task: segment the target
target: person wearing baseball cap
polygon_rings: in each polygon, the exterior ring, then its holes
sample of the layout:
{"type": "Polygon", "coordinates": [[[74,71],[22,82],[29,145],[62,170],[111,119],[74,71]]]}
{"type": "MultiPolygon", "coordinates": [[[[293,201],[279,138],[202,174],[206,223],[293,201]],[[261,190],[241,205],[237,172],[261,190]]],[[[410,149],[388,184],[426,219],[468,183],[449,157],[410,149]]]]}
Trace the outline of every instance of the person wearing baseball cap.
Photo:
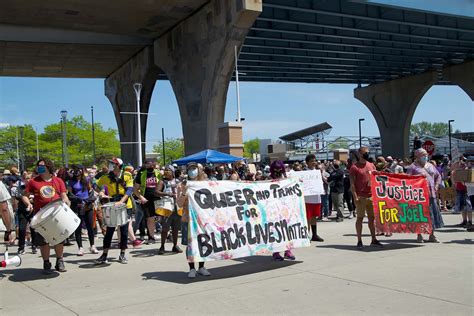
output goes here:
{"type": "MultiPolygon", "coordinates": [[[[439,186],[441,182],[441,176],[434,165],[429,162],[429,157],[427,151],[422,148],[417,148],[414,153],[415,160],[407,169],[407,174],[412,175],[424,175],[427,181],[429,188],[429,202],[430,214],[432,221],[433,230],[427,241],[429,242],[440,243],[434,233],[435,228],[442,228],[444,224],[437,201],[437,194],[439,186]]],[[[424,242],[422,235],[418,233],[417,242],[422,243],[424,242]]]]}
{"type": "MultiPolygon", "coordinates": [[[[132,203],[130,199],[133,192],[133,176],[128,172],[124,173],[122,170],[123,161],[119,158],[114,158],[109,161],[109,173],[101,177],[97,182],[97,184],[100,189],[99,195],[101,199],[109,199],[113,202],[115,202],[115,206],[118,207],[125,204],[128,210],[132,208],[132,203]]],[[[107,227],[105,236],[103,242],[103,254],[96,260],[96,264],[108,264],[107,258],[108,252],[111,246],[112,238],[115,231],[116,227],[107,227]]],[[[120,226],[120,251],[119,262],[123,264],[129,263],[124,255],[127,248],[128,221],[127,223],[120,226]]]]}

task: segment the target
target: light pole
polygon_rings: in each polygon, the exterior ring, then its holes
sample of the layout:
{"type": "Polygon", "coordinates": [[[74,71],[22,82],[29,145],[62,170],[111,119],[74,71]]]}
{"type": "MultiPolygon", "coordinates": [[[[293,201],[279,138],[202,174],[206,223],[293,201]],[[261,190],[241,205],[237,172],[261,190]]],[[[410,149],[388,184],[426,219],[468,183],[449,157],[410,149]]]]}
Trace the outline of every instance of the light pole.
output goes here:
{"type": "Polygon", "coordinates": [[[16,129],[16,143],[17,159],[17,169],[20,170],[20,161],[19,146],[19,142],[18,129],[16,129]]]}
{"type": "Polygon", "coordinates": [[[94,116],[94,110],[93,106],[91,106],[91,110],[92,124],[92,141],[93,159],[93,164],[97,163],[96,162],[96,155],[95,138],[95,133],[94,116]]]}
{"type": "Polygon", "coordinates": [[[449,141],[449,145],[450,159],[452,159],[452,151],[451,134],[451,123],[455,121],[456,120],[448,120],[448,131],[449,141]]]}
{"type": "Polygon", "coordinates": [[[39,144],[38,133],[37,128],[35,128],[36,140],[36,153],[37,161],[39,161],[39,144]]]}
{"type": "Polygon", "coordinates": [[[362,139],[361,126],[361,122],[366,120],[364,118],[360,118],[359,121],[359,143],[361,148],[362,146],[362,139]]]}
{"type": "Polygon", "coordinates": [[[68,167],[68,162],[67,143],[67,111],[64,110],[60,112],[62,120],[63,129],[62,134],[63,132],[63,154],[64,158],[63,159],[65,167],[68,167]]]}
{"type": "Polygon", "coordinates": [[[142,87],[142,83],[134,83],[133,86],[136,95],[137,109],[137,115],[138,143],[138,167],[142,165],[142,150],[141,129],[141,123],[140,102],[140,95],[142,87]]]}
{"type": "Polygon", "coordinates": [[[21,162],[20,166],[21,166],[20,170],[21,172],[24,171],[24,162],[25,158],[24,145],[24,127],[22,126],[19,127],[20,133],[20,152],[21,162]]]}
{"type": "Polygon", "coordinates": [[[165,166],[166,165],[165,146],[164,127],[163,129],[162,127],[162,148],[163,162],[163,166],[165,166]]]}

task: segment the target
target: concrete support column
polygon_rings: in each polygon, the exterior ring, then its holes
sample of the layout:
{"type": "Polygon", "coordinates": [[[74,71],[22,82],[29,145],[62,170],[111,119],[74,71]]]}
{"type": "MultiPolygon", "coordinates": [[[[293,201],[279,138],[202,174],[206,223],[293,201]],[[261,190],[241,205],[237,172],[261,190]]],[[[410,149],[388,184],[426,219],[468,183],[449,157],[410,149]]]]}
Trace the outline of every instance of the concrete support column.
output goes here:
{"type": "Polygon", "coordinates": [[[444,79],[456,84],[464,90],[468,94],[470,98],[474,101],[474,61],[470,61],[458,65],[448,66],[443,69],[443,77],[444,79]]]}
{"type": "Polygon", "coordinates": [[[419,102],[423,96],[437,80],[437,72],[426,72],[426,73],[393,80],[382,83],[354,89],[354,97],[367,106],[375,118],[381,135],[382,151],[384,156],[391,155],[400,158],[409,157],[409,138],[410,126],[414,113],[419,102]]]}
{"type": "Polygon", "coordinates": [[[234,46],[240,48],[249,29],[262,10],[262,0],[212,0],[199,11],[154,42],[156,65],[166,73],[171,83],[176,96],[181,116],[186,155],[208,148],[216,148],[218,144],[218,127],[224,120],[226,96],[234,67],[234,46]]]}
{"type": "MultiPolygon", "coordinates": [[[[132,163],[136,167],[142,164],[138,159],[138,141],[137,118],[136,114],[120,114],[120,112],[137,112],[136,96],[132,85],[137,82],[142,84],[140,107],[140,113],[148,113],[151,99],[156,80],[158,80],[159,70],[154,63],[154,58],[153,47],[147,47],[108,77],[105,81],[105,94],[110,101],[112,105],[117,123],[121,145],[121,158],[126,162],[132,163]]],[[[147,115],[141,115],[142,158],[144,158],[147,120],[147,115]]]]}

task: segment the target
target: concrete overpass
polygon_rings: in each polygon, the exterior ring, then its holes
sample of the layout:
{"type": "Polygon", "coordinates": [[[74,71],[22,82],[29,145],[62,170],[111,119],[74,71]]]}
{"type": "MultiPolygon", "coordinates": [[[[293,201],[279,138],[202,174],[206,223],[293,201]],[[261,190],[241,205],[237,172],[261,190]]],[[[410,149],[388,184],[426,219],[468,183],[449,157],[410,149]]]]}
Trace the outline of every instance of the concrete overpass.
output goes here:
{"type": "MultiPolygon", "coordinates": [[[[417,105],[424,94],[433,84],[458,84],[474,101],[474,18],[449,15],[375,4],[362,1],[272,0],[255,0],[156,0],[133,3],[121,0],[99,4],[95,1],[32,1],[4,0],[0,5],[0,76],[17,76],[105,78],[105,93],[111,102],[116,116],[121,142],[137,141],[136,121],[118,112],[135,111],[134,82],[142,82],[141,111],[147,113],[156,79],[169,79],[172,85],[179,105],[187,153],[207,147],[215,147],[217,143],[217,125],[223,122],[227,89],[233,75],[234,61],[233,57],[234,45],[240,46],[239,68],[248,74],[240,80],[273,82],[350,83],[358,84],[353,94],[370,109],[377,121],[382,138],[384,153],[399,156],[407,155],[409,126],[417,105]]],[[[125,143],[122,148],[124,159],[134,161],[137,148],[125,143]]],[[[142,117],[142,139],[145,139],[147,116],[142,117]]]]}

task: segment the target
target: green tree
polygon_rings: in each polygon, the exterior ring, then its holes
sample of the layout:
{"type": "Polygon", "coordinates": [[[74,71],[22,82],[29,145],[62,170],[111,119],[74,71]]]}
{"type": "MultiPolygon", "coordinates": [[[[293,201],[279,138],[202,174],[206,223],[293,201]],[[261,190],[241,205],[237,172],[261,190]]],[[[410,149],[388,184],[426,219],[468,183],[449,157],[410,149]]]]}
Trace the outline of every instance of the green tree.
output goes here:
{"type": "Polygon", "coordinates": [[[253,157],[253,153],[259,153],[260,147],[260,140],[257,138],[255,138],[244,142],[244,157],[247,158],[251,158],[253,157]]]}
{"type": "MultiPolygon", "coordinates": [[[[419,137],[427,135],[440,137],[448,135],[448,123],[440,122],[433,122],[421,121],[423,122],[416,123],[411,125],[410,132],[412,136],[418,135],[419,137]]],[[[459,130],[455,130],[457,131],[451,131],[454,133],[462,132],[459,130]]]]}
{"type": "MultiPolygon", "coordinates": [[[[89,167],[93,162],[92,137],[92,125],[81,116],[77,116],[67,121],[66,129],[67,133],[67,147],[69,160],[69,164],[82,164],[89,167]]],[[[41,157],[48,157],[58,166],[62,166],[62,134],[61,123],[54,123],[45,127],[43,133],[39,134],[39,152],[41,157]]],[[[102,158],[106,158],[120,155],[120,144],[117,138],[117,131],[113,129],[109,129],[105,130],[100,123],[95,123],[96,160],[98,161],[102,158]]],[[[16,164],[16,132],[21,127],[17,126],[0,129],[0,164],[7,165],[16,164]]],[[[23,126],[24,134],[25,167],[31,167],[36,159],[36,135],[31,125],[23,126]]]]}
{"type": "MultiPolygon", "coordinates": [[[[184,144],[182,140],[183,139],[177,139],[169,138],[165,140],[165,157],[166,159],[165,164],[171,162],[180,158],[184,156],[184,144]]],[[[153,146],[152,152],[158,153],[159,155],[159,161],[161,164],[163,159],[162,154],[163,148],[163,144],[164,143],[160,142],[158,144],[153,146]]]]}

